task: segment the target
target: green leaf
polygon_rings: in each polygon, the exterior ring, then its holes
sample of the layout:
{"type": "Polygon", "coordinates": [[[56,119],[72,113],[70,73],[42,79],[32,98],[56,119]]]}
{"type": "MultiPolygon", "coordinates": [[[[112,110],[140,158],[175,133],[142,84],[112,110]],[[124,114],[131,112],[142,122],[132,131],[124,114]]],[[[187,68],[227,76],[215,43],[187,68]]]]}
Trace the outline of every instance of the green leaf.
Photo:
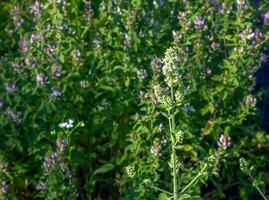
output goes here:
{"type": "Polygon", "coordinates": [[[64,57],[64,56],[61,52],[59,59],[63,64],[65,60],[64,57]]]}
{"type": "Polygon", "coordinates": [[[112,170],[112,168],[113,170],[115,166],[113,164],[109,163],[105,164],[100,167],[93,172],[93,175],[99,174],[103,174],[108,172],[112,170]]]}
{"type": "Polygon", "coordinates": [[[191,198],[192,197],[188,194],[182,194],[181,196],[180,194],[179,200],[187,200],[191,198]]]}
{"type": "Polygon", "coordinates": [[[222,81],[223,80],[223,76],[219,75],[215,75],[210,78],[214,81],[222,81]]]}
{"type": "Polygon", "coordinates": [[[107,86],[104,85],[100,86],[100,89],[104,89],[102,90],[113,92],[114,90],[114,88],[110,86],[107,86]]]}
{"type": "Polygon", "coordinates": [[[186,143],[183,147],[183,151],[191,151],[193,149],[191,145],[187,144],[186,143]]]}
{"type": "Polygon", "coordinates": [[[169,199],[166,193],[161,193],[159,196],[158,200],[169,200],[169,199]]]}

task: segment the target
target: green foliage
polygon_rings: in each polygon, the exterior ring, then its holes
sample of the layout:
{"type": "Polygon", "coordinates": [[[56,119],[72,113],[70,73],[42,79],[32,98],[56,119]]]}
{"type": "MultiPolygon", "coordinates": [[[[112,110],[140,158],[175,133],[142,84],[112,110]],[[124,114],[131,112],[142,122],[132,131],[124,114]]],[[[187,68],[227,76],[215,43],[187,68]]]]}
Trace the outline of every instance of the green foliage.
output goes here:
{"type": "MultiPolygon", "coordinates": [[[[42,1],[2,0],[0,6],[0,133],[0,171],[1,199],[161,199],[172,198],[155,188],[171,188],[169,161],[171,161],[171,138],[175,139],[175,152],[178,160],[179,186],[181,190],[199,175],[199,178],[178,198],[183,199],[200,199],[207,195],[203,193],[207,184],[214,184],[214,189],[209,199],[225,199],[226,188],[221,184],[244,183],[244,177],[238,167],[237,158],[247,156],[266,175],[265,169],[268,164],[265,147],[269,137],[260,130],[254,100],[262,95],[254,96],[250,90],[254,84],[253,73],[260,64],[261,51],[268,47],[268,22],[263,19],[269,9],[266,1],[260,0],[259,9],[255,9],[250,1],[176,1],[105,0],[97,1],[75,0],[46,0],[42,1]],[[166,49],[172,47],[174,52],[172,67],[165,71],[165,75],[170,75],[168,80],[162,73],[164,69],[162,60],[166,49]],[[156,98],[156,88],[168,97],[171,92],[166,89],[167,84],[175,88],[175,101],[171,108],[171,98],[156,98]],[[169,138],[168,107],[175,117],[176,127],[169,138]],[[198,174],[213,155],[214,161],[202,176],[198,174]],[[44,166],[46,158],[55,163],[49,170],[44,166]],[[132,177],[126,173],[127,166],[131,167],[132,177]],[[76,126],[70,129],[66,126],[72,125],[72,119],[76,126]],[[161,100],[167,104],[157,104],[161,100]],[[65,140],[67,145],[61,148],[65,140]]],[[[245,183],[240,185],[241,196],[247,197],[252,194],[245,183]]]]}

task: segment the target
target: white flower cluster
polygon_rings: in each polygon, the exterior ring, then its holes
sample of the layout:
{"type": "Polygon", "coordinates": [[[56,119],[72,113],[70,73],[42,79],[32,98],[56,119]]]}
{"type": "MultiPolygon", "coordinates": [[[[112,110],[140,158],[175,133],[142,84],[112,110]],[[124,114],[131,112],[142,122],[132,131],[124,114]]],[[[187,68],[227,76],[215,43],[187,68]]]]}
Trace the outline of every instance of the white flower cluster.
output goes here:
{"type": "Polygon", "coordinates": [[[181,91],[177,90],[175,94],[175,97],[176,103],[181,105],[182,103],[183,105],[183,101],[184,97],[181,91]]]}
{"type": "Polygon", "coordinates": [[[182,144],[184,139],[184,132],[181,130],[180,130],[176,132],[175,137],[177,143],[182,144]]]}
{"type": "Polygon", "coordinates": [[[165,95],[163,90],[159,84],[155,84],[157,85],[154,85],[153,90],[154,88],[154,93],[156,97],[158,102],[165,105],[166,106],[172,105],[172,101],[170,97],[165,95]]]}
{"type": "Polygon", "coordinates": [[[176,85],[179,81],[179,75],[178,66],[179,58],[174,48],[171,47],[166,50],[164,59],[163,60],[164,65],[162,70],[165,77],[165,81],[167,84],[167,85],[171,87],[176,85]]]}
{"type": "Polygon", "coordinates": [[[74,121],[71,119],[70,118],[67,122],[63,122],[59,124],[59,127],[62,128],[69,128],[67,129],[72,128],[73,128],[74,124],[73,126],[74,121]]]}
{"type": "Polygon", "coordinates": [[[153,90],[154,88],[154,94],[157,99],[157,102],[162,104],[166,107],[168,107],[174,104],[175,103],[178,105],[182,106],[183,104],[184,99],[184,95],[182,91],[182,88],[179,81],[180,80],[180,76],[178,68],[178,65],[179,59],[175,49],[171,47],[166,50],[164,59],[163,60],[163,66],[162,71],[165,78],[165,83],[168,85],[167,90],[161,87],[161,85],[159,84],[154,85],[153,90]],[[173,93],[173,94],[175,98],[174,101],[171,96],[168,92],[171,89],[177,89],[173,93]]]}
{"type": "Polygon", "coordinates": [[[136,174],[134,166],[127,166],[126,168],[126,172],[128,176],[129,177],[133,178],[136,174]]]}

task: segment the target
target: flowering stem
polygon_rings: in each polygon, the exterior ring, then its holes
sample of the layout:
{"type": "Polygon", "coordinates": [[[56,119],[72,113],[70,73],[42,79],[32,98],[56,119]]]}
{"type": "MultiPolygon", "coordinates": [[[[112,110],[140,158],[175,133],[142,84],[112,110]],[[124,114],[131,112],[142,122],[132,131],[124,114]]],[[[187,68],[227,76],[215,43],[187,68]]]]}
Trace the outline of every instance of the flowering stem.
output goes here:
{"type": "Polygon", "coordinates": [[[188,185],[183,188],[183,190],[179,193],[181,194],[185,192],[199,177],[203,175],[204,170],[207,168],[207,164],[205,164],[205,166],[203,168],[197,175],[188,185]]]}
{"type": "MultiPolygon", "coordinates": [[[[173,135],[175,132],[175,118],[174,113],[171,114],[169,110],[170,117],[169,118],[170,130],[170,132],[172,144],[172,159],[173,177],[173,192],[174,200],[176,200],[178,199],[177,184],[177,166],[176,155],[175,142],[174,135],[173,135]]],[[[172,103],[174,103],[174,96],[173,87],[171,87],[171,95],[172,103]]]]}
{"type": "MultiPolygon", "coordinates": [[[[254,185],[254,186],[258,191],[263,198],[264,200],[268,200],[268,199],[261,190],[258,185],[254,185]]],[[[250,173],[249,176],[250,176],[253,181],[254,179],[250,173]]]]}

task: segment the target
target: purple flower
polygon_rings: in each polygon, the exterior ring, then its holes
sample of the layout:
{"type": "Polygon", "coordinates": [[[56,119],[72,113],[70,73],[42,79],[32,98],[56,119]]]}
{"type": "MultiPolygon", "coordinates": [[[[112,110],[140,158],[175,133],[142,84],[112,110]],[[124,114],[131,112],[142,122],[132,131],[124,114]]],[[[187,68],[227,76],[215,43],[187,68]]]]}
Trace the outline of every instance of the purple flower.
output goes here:
{"type": "Polygon", "coordinates": [[[173,29],[172,34],[174,40],[181,39],[182,38],[182,34],[178,33],[176,33],[173,29]]]}
{"type": "Polygon", "coordinates": [[[184,12],[179,12],[178,15],[178,19],[182,19],[186,17],[186,13],[184,12]]]}
{"type": "Polygon", "coordinates": [[[28,51],[28,49],[29,41],[23,39],[22,41],[21,39],[19,46],[20,44],[20,49],[22,53],[24,53],[28,51]]]}
{"type": "Polygon", "coordinates": [[[44,83],[44,79],[45,79],[43,74],[41,73],[37,73],[36,78],[37,85],[38,84],[43,85],[44,83]]]}
{"type": "Polygon", "coordinates": [[[16,28],[21,28],[24,22],[24,20],[25,19],[21,18],[18,20],[17,16],[13,16],[12,19],[13,19],[13,23],[16,28]]]}
{"type": "Polygon", "coordinates": [[[67,146],[67,140],[65,139],[61,139],[59,136],[56,140],[56,144],[60,152],[63,152],[67,146]]]}
{"type": "Polygon", "coordinates": [[[216,49],[218,45],[214,42],[212,42],[210,46],[211,46],[211,48],[215,50],[216,49]]]}
{"type": "Polygon", "coordinates": [[[59,89],[55,88],[52,88],[52,90],[51,97],[54,98],[60,97],[62,94],[59,89]]]}
{"type": "Polygon", "coordinates": [[[209,68],[206,69],[206,73],[208,76],[212,75],[212,70],[209,68]]]}
{"type": "Polygon", "coordinates": [[[51,158],[54,159],[58,157],[58,156],[57,152],[52,152],[51,154],[51,158]]]}
{"type": "Polygon", "coordinates": [[[139,98],[142,102],[145,98],[145,91],[141,90],[139,92],[139,98]]]}
{"type": "Polygon", "coordinates": [[[59,77],[61,76],[61,68],[59,67],[55,67],[57,68],[54,68],[52,72],[54,76],[59,77]]]}
{"type": "Polygon", "coordinates": [[[0,162],[0,168],[3,172],[7,172],[7,164],[4,162],[0,162]]]}
{"type": "Polygon", "coordinates": [[[57,152],[50,152],[52,153],[47,153],[44,157],[43,167],[46,174],[47,173],[50,171],[51,167],[55,166],[56,164],[57,159],[59,155],[58,154],[57,152]]]}
{"type": "Polygon", "coordinates": [[[268,60],[268,56],[265,54],[261,54],[260,60],[262,61],[260,62],[266,63],[268,60]]]}
{"type": "Polygon", "coordinates": [[[64,162],[60,163],[60,168],[62,172],[65,172],[66,168],[66,166],[64,162]]]}
{"type": "Polygon", "coordinates": [[[36,190],[43,190],[47,189],[47,187],[45,183],[41,182],[39,182],[36,186],[36,190]]]}
{"type": "Polygon", "coordinates": [[[254,97],[250,95],[248,96],[246,96],[243,101],[244,101],[244,104],[248,106],[251,105],[255,106],[257,103],[257,99],[254,97]]]}
{"type": "Polygon", "coordinates": [[[225,8],[225,4],[223,2],[220,7],[220,13],[224,13],[225,8]]]}
{"type": "Polygon", "coordinates": [[[19,67],[18,63],[14,62],[12,62],[11,65],[14,71],[18,71],[19,67]]]}
{"type": "Polygon", "coordinates": [[[164,128],[164,127],[163,123],[160,123],[158,128],[158,132],[162,132],[164,128]]]}
{"type": "Polygon", "coordinates": [[[0,109],[3,108],[3,101],[4,100],[0,99],[0,109]]]}
{"type": "Polygon", "coordinates": [[[47,53],[54,53],[54,52],[56,49],[57,48],[53,45],[50,44],[46,47],[44,47],[44,51],[47,53]]]}
{"type": "Polygon", "coordinates": [[[8,83],[5,84],[5,88],[8,93],[12,93],[16,91],[17,91],[18,88],[17,87],[15,79],[13,82],[8,84],[8,83]]]}
{"type": "Polygon", "coordinates": [[[264,23],[268,23],[267,22],[269,19],[269,11],[267,11],[267,12],[263,14],[263,19],[264,23]]]}
{"type": "Polygon", "coordinates": [[[137,78],[141,81],[142,81],[147,78],[148,74],[146,70],[144,69],[140,69],[142,70],[138,70],[137,73],[137,78]]]}
{"type": "Polygon", "coordinates": [[[150,151],[153,155],[158,156],[160,153],[161,148],[160,145],[155,144],[151,146],[150,151]]]}
{"type": "Polygon", "coordinates": [[[8,107],[5,112],[12,120],[12,121],[16,123],[17,122],[19,122],[20,117],[21,113],[19,112],[15,113],[10,107],[8,107]]]}
{"type": "Polygon", "coordinates": [[[154,70],[161,70],[163,65],[162,60],[160,58],[156,57],[152,59],[150,63],[150,65],[153,71],[154,70]]]}
{"type": "Polygon", "coordinates": [[[24,62],[26,65],[30,65],[30,61],[28,57],[24,60],[24,62]]]}
{"type": "Polygon", "coordinates": [[[33,5],[30,6],[30,13],[35,14],[41,13],[40,12],[42,8],[42,5],[37,1],[35,1],[33,5]]]}
{"type": "Polygon", "coordinates": [[[37,32],[32,34],[30,39],[30,43],[32,43],[36,41],[39,41],[43,39],[43,36],[39,33],[37,32]]]}
{"type": "Polygon", "coordinates": [[[196,29],[197,29],[204,25],[204,21],[202,17],[198,16],[196,16],[194,20],[194,24],[196,29]]]}
{"type": "Polygon", "coordinates": [[[255,34],[255,38],[258,38],[262,36],[263,35],[260,31],[256,31],[255,34]]]}
{"type": "Polygon", "coordinates": [[[13,115],[14,113],[10,107],[9,106],[6,110],[6,114],[9,115],[13,115]]]}
{"type": "Polygon", "coordinates": [[[8,183],[6,180],[3,180],[2,183],[2,191],[5,195],[8,191],[8,186],[9,188],[8,183]]]}
{"type": "Polygon", "coordinates": [[[190,112],[195,111],[193,107],[194,106],[186,105],[181,108],[181,109],[186,112],[190,112]]]}
{"type": "Polygon", "coordinates": [[[124,43],[125,46],[129,46],[131,42],[131,37],[127,34],[125,34],[123,43],[124,43]]]}
{"type": "Polygon", "coordinates": [[[220,148],[226,150],[231,144],[231,139],[230,137],[223,134],[222,133],[217,143],[219,147],[220,148]]]}
{"type": "Polygon", "coordinates": [[[16,5],[14,5],[12,9],[12,14],[15,15],[20,13],[20,8],[16,5]]]}

